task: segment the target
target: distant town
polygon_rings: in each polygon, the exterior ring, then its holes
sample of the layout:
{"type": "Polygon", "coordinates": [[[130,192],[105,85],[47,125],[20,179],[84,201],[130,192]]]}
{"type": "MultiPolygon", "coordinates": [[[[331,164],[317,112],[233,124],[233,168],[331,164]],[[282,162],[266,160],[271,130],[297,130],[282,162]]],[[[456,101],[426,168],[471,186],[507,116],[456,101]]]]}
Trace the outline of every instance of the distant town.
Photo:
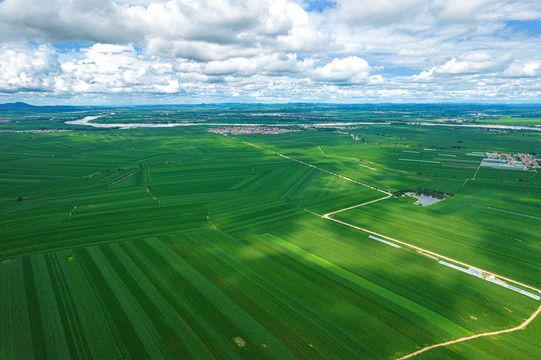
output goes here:
{"type": "Polygon", "coordinates": [[[52,129],[32,130],[16,130],[8,129],[6,130],[0,130],[1,132],[20,133],[28,133],[32,134],[41,133],[51,133],[64,132],[68,132],[72,130],[62,129],[52,129]]]}
{"type": "Polygon", "coordinates": [[[482,161],[481,166],[486,167],[506,169],[521,170],[526,170],[530,168],[536,169],[541,167],[537,161],[532,154],[528,154],[522,153],[515,154],[492,152],[487,152],[485,157],[482,161]]]}
{"type": "Polygon", "coordinates": [[[220,134],[225,136],[230,135],[235,135],[258,134],[279,134],[302,131],[301,130],[289,129],[273,127],[256,126],[254,127],[228,127],[214,128],[209,130],[209,132],[220,134]]]}

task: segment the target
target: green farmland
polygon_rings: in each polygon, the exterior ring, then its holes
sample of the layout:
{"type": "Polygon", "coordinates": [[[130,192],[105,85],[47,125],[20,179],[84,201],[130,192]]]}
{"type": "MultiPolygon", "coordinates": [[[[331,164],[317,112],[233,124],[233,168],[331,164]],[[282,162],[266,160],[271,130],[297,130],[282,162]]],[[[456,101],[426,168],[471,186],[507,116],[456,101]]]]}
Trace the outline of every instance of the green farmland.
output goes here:
{"type": "MultiPolygon", "coordinates": [[[[498,151],[541,153],[540,133],[525,131],[495,132],[407,125],[360,125],[329,131],[313,128],[286,134],[225,136],[209,133],[206,126],[128,129],[97,129],[61,123],[57,128],[73,130],[59,133],[0,133],[0,322],[0,359],[397,359],[424,347],[472,335],[508,329],[520,325],[541,305],[540,301],[451,268],[406,246],[397,248],[370,238],[368,233],[322,216],[334,212],[332,218],[454,259],[537,288],[541,286],[541,176],[537,172],[479,168],[480,159],[471,152],[498,151]],[[425,208],[387,196],[386,192],[419,187],[454,193],[450,198],[425,208]],[[362,135],[363,141],[356,141],[348,134],[362,135]]],[[[416,359],[541,359],[541,317],[536,317],[525,329],[436,348],[412,357],[416,359]]],[[[120,122],[137,121],[156,112],[120,110],[120,122]]],[[[177,120],[195,117],[203,122],[214,115],[189,108],[177,120]]],[[[32,122],[13,124],[15,130],[32,129],[32,122]]],[[[58,117],[52,121],[38,120],[48,129],[56,128],[58,117]]],[[[63,113],[62,120],[85,116],[63,113]]],[[[325,116],[320,109],[314,122],[325,116]]]]}

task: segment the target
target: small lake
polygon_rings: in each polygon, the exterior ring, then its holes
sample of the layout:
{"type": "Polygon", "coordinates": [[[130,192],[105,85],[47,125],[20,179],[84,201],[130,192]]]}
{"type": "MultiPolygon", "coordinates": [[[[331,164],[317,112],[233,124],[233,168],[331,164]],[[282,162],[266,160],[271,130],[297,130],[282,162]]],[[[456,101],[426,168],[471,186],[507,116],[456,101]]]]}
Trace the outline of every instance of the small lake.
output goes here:
{"type": "Polygon", "coordinates": [[[441,199],[434,197],[422,194],[408,193],[405,195],[416,198],[419,200],[413,204],[416,204],[414,205],[428,206],[443,200],[445,199],[441,199]]]}

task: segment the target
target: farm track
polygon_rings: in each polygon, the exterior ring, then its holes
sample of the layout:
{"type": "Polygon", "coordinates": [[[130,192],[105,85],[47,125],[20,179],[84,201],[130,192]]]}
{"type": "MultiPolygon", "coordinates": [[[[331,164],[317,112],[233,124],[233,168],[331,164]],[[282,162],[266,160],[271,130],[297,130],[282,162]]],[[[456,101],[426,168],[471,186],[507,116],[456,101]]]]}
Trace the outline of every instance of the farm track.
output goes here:
{"type": "Polygon", "coordinates": [[[359,163],[359,165],[369,169],[371,170],[375,170],[374,171],[378,169],[373,168],[363,164],[359,163]]]}
{"type": "Polygon", "coordinates": [[[320,151],[323,155],[324,157],[328,158],[329,156],[325,154],[323,150],[322,150],[320,146],[318,146],[318,147],[320,151]]]}
{"type": "Polygon", "coordinates": [[[314,165],[288,156],[255,144],[240,140],[238,141],[254,147],[267,151],[271,152],[279,156],[302,164],[316,169],[341,178],[348,181],[361,185],[366,187],[383,193],[390,196],[393,194],[385,190],[381,189],[375,187],[355,180],[333,172],[319,167],[314,165]]]}
{"type": "Polygon", "coordinates": [[[497,331],[478,334],[442,343],[429,346],[426,347],[404,356],[397,359],[398,360],[404,360],[415,356],[432,349],[440,347],[446,346],[471,340],[482,337],[486,337],[499,335],[516,331],[522,330],[541,313],[541,305],[531,316],[518,326],[508,329],[497,331]]]}
{"type": "Polygon", "coordinates": [[[118,183],[122,181],[131,176],[140,171],[140,169],[137,169],[123,177],[111,183],[111,185],[117,184],[118,183]]]}
{"type": "Polygon", "coordinates": [[[159,200],[152,194],[148,188],[148,186],[145,186],[146,189],[148,193],[153,199],[153,200],[157,201],[159,206],[161,206],[161,204],[159,200]]]}
{"type": "Polygon", "coordinates": [[[481,167],[481,163],[480,162],[479,166],[478,166],[476,171],[472,179],[472,180],[476,180],[477,173],[478,173],[481,167]]]}
{"type": "Polygon", "coordinates": [[[330,216],[335,214],[349,210],[356,208],[374,203],[380,201],[387,199],[391,197],[391,195],[388,195],[388,196],[377,199],[363,203],[349,207],[342,209],[323,215],[323,217],[329,219],[333,220],[330,216]]]}
{"type": "MultiPolygon", "coordinates": [[[[455,264],[470,268],[475,266],[464,263],[460,261],[422,248],[397,239],[380,234],[375,232],[331,217],[332,215],[349,210],[367,205],[390,198],[392,194],[384,190],[357,181],[336,173],[326,170],[305,162],[257,145],[240,140],[244,143],[273,153],[279,156],[325,172],[330,174],[361,185],[386,194],[387,196],[374,200],[342,209],[318,216],[341,224],[391,241],[411,249],[422,255],[438,259],[444,259],[455,264]]],[[[519,330],[522,330],[541,313],[541,305],[531,316],[518,326],[512,328],[496,331],[477,334],[441,343],[428,346],[409,354],[399,358],[396,360],[404,360],[415,356],[419,354],[435,348],[442,347],[471,340],[482,337],[486,337],[509,333],[519,330]]],[[[482,269],[481,270],[489,276],[493,276],[504,281],[527,288],[541,294],[541,290],[534,287],[482,269]]]]}

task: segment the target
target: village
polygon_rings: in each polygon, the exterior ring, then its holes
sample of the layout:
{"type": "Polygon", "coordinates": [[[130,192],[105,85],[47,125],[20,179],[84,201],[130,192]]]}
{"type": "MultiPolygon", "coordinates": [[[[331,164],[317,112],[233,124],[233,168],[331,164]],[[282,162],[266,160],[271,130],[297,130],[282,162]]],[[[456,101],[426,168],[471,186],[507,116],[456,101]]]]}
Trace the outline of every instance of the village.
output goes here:
{"type": "Polygon", "coordinates": [[[64,129],[52,129],[32,130],[17,130],[7,129],[5,130],[0,130],[0,132],[20,133],[27,133],[31,134],[44,133],[49,133],[68,132],[72,130],[64,129]]]}
{"type": "Polygon", "coordinates": [[[541,167],[537,161],[532,154],[521,153],[515,154],[492,152],[487,152],[485,157],[482,161],[481,166],[486,167],[505,169],[522,170],[526,170],[531,168],[536,169],[541,167]]]}
{"type": "Polygon", "coordinates": [[[238,135],[261,134],[279,134],[302,131],[300,130],[289,129],[283,128],[272,127],[260,126],[250,126],[248,127],[228,127],[214,128],[209,130],[209,132],[220,134],[225,136],[230,135],[238,135]]]}

